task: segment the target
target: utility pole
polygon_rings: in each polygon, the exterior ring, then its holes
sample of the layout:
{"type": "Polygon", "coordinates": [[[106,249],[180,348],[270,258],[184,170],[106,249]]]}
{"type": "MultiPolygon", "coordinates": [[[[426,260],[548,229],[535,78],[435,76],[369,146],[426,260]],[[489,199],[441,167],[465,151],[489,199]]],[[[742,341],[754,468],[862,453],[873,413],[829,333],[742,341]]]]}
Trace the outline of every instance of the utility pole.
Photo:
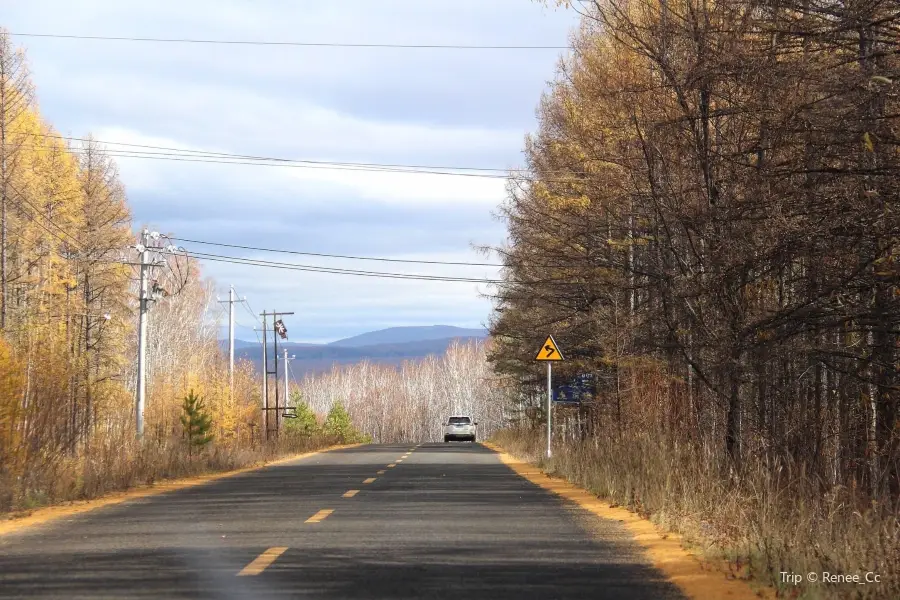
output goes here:
{"type": "Polygon", "coordinates": [[[148,302],[148,292],[149,252],[147,248],[149,233],[145,228],[141,236],[141,242],[137,247],[140,254],[140,276],[139,309],[138,355],[136,410],[136,434],[139,439],[143,436],[144,428],[144,420],[146,377],[147,316],[148,302]]]}
{"type": "Polygon", "coordinates": [[[135,407],[136,436],[142,438],[144,431],[144,416],[146,396],[146,375],[148,331],[148,310],[151,302],[157,301],[161,297],[168,294],[155,280],[151,289],[149,280],[152,267],[167,265],[165,260],[159,260],[156,256],[150,261],[151,253],[159,253],[163,252],[176,254],[184,250],[171,244],[165,247],[157,245],[150,246],[151,241],[158,241],[162,236],[157,232],[144,229],[141,234],[141,241],[133,247],[138,251],[140,259],[139,263],[126,263],[138,266],[140,270],[139,309],[137,384],[135,407]]]}
{"type": "Polygon", "coordinates": [[[270,410],[275,410],[275,427],[274,431],[277,433],[280,427],[280,418],[278,412],[280,408],[278,383],[278,337],[280,335],[286,339],[286,327],[281,331],[278,330],[278,326],[283,325],[278,317],[288,315],[293,315],[293,312],[279,312],[274,310],[271,312],[264,312],[259,315],[263,317],[263,341],[264,345],[263,358],[263,371],[264,383],[263,387],[265,420],[266,426],[266,439],[269,440],[269,419],[268,414],[270,410]],[[266,336],[266,317],[271,315],[272,319],[274,346],[273,357],[274,370],[270,371],[268,367],[266,336]],[[268,383],[267,379],[269,375],[274,375],[275,406],[273,408],[269,406],[268,397],[268,383]]]}
{"type": "Polygon", "coordinates": [[[274,367],[272,373],[273,377],[275,401],[275,405],[274,409],[275,413],[274,426],[275,436],[277,437],[279,430],[279,401],[278,378],[278,336],[275,330],[275,324],[277,321],[276,311],[272,310],[273,324],[273,365],[274,367]]]}
{"type": "Polygon", "coordinates": [[[234,288],[231,284],[229,291],[229,367],[230,387],[233,394],[234,374],[234,288]]]}
{"type": "Polygon", "coordinates": [[[234,304],[237,302],[243,302],[247,300],[244,298],[236,301],[235,296],[234,287],[232,284],[229,289],[229,299],[226,301],[219,300],[220,303],[229,305],[229,311],[228,315],[229,323],[229,376],[231,393],[233,396],[234,374],[234,343],[235,339],[234,330],[234,304]]]}
{"type": "Polygon", "coordinates": [[[268,376],[269,374],[267,358],[267,342],[266,333],[267,329],[266,320],[267,313],[264,311],[261,316],[263,320],[262,323],[263,367],[262,372],[263,380],[262,382],[263,410],[265,417],[265,440],[269,440],[269,434],[270,430],[269,425],[268,382],[268,376]]]}
{"type": "Polygon", "coordinates": [[[293,360],[295,356],[288,357],[288,349],[283,349],[284,355],[284,378],[283,376],[284,384],[284,388],[285,408],[289,400],[289,378],[288,361],[293,360]]]}

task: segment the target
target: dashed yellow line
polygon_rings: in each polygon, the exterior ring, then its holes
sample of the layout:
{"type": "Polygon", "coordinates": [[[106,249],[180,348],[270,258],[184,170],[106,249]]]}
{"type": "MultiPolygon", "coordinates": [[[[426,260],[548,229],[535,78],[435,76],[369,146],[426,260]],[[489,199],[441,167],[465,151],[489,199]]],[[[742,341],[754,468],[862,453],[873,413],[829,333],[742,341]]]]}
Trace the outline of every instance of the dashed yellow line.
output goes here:
{"type": "Polygon", "coordinates": [[[387,465],[388,468],[393,468],[397,465],[394,463],[392,463],[387,465]]]}
{"type": "Polygon", "coordinates": [[[311,517],[304,522],[306,523],[319,523],[325,519],[335,511],[332,509],[324,509],[319,511],[311,517]]]}
{"type": "Polygon", "coordinates": [[[265,570],[269,566],[282,554],[289,548],[286,547],[272,547],[263,552],[240,571],[237,576],[250,576],[257,575],[265,570]]]}
{"type": "Polygon", "coordinates": [[[128,492],[116,492],[94,500],[80,501],[71,505],[48,507],[34,510],[29,516],[10,520],[0,519],[0,537],[36,526],[68,518],[74,515],[86,513],[103,507],[116,505],[129,501],[157,496],[157,495],[201,485],[242,474],[256,471],[260,469],[297,460],[333,450],[358,447],[362,444],[335,446],[318,451],[295,455],[260,465],[216,474],[156,482],[152,487],[141,486],[128,492]]]}
{"type": "Polygon", "coordinates": [[[350,498],[354,496],[359,493],[359,490],[351,489],[353,490],[349,490],[342,495],[343,498],[350,498]]]}
{"type": "Polygon", "coordinates": [[[384,470],[379,470],[378,472],[377,470],[377,475],[384,475],[386,471],[384,470]]]}
{"type": "Polygon", "coordinates": [[[369,484],[373,483],[376,479],[377,478],[371,477],[366,479],[362,482],[365,484],[369,484]]]}

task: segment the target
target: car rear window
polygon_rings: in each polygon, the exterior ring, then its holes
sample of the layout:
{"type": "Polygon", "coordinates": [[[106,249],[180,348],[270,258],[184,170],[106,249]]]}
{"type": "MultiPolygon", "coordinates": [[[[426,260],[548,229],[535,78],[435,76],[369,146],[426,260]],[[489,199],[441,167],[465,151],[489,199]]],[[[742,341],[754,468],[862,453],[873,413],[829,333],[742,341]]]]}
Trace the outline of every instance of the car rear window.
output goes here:
{"type": "Polygon", "coordinates": [[[464,424],[470,424],[471,422],[469,417],[451,417],[449,420],[449,424],[453,425],[464,424]]]}

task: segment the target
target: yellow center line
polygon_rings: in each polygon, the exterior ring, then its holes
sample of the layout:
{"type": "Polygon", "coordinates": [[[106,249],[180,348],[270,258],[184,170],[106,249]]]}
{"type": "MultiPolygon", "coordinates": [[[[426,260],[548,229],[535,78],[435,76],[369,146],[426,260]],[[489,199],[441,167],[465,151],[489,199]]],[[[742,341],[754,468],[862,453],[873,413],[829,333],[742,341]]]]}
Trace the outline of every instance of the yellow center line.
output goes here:
{"type": "Polygon", "coordinates": [[[319,523],[325,519],[335,511],[332,509],[324,509],[319,511],[311,517],[304,522],[306,523],[319,523]]]}
{"type": "Polygon", "coordinates": [[[286,547],[272,547],[262,553],[239,572],[237,576],[250,576],[257,575],[265,570],[269,566],[282,554],[289,548],[286,547]]]}
{"type": "Polygon", "coordinates": [[[392,463],[387,465],[388,468],[393,468],[397,465],[394,463],[392,463]]]}
{"type": "Polygon", "coordinates": [[[360,490],[351,489],[353,490],[349,490],[342,495],[342,497],[346,498],[350,498],[356,495],[359,491],[360,490]]]}
{"type": "Polygon", "coordinates": [[[365,484],[369,484],[372,483],[377,479],[373,477],[371,477],[366,479],[362,482],[365,484]]]}
{"type": "Polygon", "coordinates": [[[376,472],[378,473],[376,474],[380,475],[384,475],[386,471],[384,470],[380,470],[376,472]]]}

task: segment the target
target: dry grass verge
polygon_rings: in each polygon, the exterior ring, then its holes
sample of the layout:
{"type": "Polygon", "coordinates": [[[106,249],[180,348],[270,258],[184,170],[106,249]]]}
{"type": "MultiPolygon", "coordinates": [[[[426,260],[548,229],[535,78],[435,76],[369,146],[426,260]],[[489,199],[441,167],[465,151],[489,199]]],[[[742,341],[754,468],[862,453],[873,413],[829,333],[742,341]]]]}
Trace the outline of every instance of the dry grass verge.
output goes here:
{"type": "Polygon", "coordinates": [[[261,466],[279,458],[317,450],[340,443],[336,438],[324,436],[283,436],[276,442],[244,447],[234,444],[216,444],[190,457],[182,440],[176,438],[142,443],[130,436],[125,439],[106,439],[94,444],[89,451],[83,451],[74,456],[36,456],[19,476],[12,476],[0,466],[0,514],[12,518],[24,516],[34,509],[66,503],[95,499],[110,494],[181,478],[188,478],[261,466]]]}
{"type": "MultiPolygon", "coordinates": [[[[255,470],[264,466],[269,466],[310,456],[319,452],[317,451],[292,455],[259,465],[187,478],[171,479],[155,484],[138,486],[127,491],[109,493],[95,499],[70,502],[64,504],[45,507],[21,513],[10,513],[7,520],[0,519],[0,536],[17,532],[67,517],[132,500],[161,494],[203,484],[255,470]]],[[[359,444],[330,446],[322,450],[329,450],[352,447],[359,444]]]]}
{"type": "Polygon", "coordinates": [[[652,520],[664,530],[681,534],[688,546],[709,563],[725,569],[729,576],[776,587],[779,597],[811,599],[869,599],[900,598],[900,525],[895,506],[858,507],[848,490],[836,489],[823,496],[799,473],[785,473],[786,468],[777,469],[774,474],[758,466],[731,480],[722,476],[721,465],[709,463],[685,447],[641,436],[615,441],[604,438],[555,443],[553,459],[542,458],[543,440],[540,431],[512,429],[499,432],[492,439],[515,457],[536,464],[549,474],[560,476],[608,501],[613,507],[622,506],[652,520]],[[881,583],[866,584],[806,582],[807,573],[826,574],[878,574],[881,583]],[[793,584],[783,573],[795,573],[804,579],[793,584]]]}

